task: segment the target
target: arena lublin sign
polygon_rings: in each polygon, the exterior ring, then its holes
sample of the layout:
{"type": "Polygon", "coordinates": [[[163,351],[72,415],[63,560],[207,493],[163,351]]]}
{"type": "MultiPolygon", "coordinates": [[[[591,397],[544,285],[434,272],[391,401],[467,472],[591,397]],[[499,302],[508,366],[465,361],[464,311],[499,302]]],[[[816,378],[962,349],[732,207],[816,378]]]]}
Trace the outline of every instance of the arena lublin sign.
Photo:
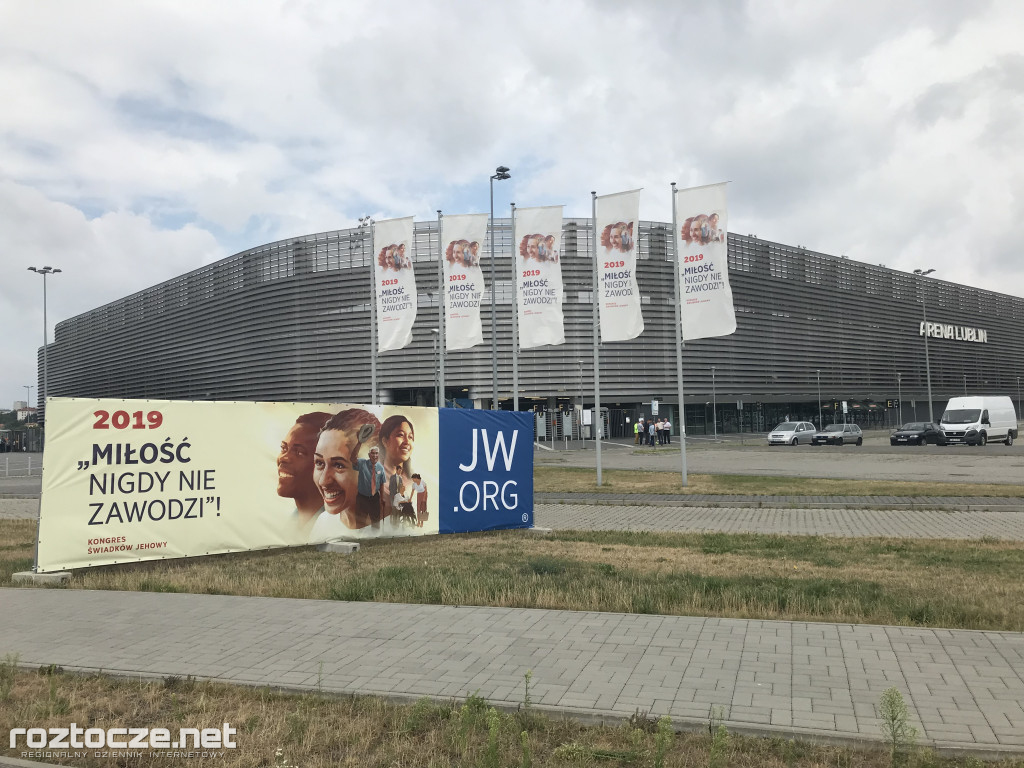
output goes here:
{"type": "Polygon", "coordinates": [[[926,322],[920,322],[919,327],[919,335],[937,338],[961,340],[972,342],[987,343],[987,331],[984,329],[946,324],[926,322]]]}

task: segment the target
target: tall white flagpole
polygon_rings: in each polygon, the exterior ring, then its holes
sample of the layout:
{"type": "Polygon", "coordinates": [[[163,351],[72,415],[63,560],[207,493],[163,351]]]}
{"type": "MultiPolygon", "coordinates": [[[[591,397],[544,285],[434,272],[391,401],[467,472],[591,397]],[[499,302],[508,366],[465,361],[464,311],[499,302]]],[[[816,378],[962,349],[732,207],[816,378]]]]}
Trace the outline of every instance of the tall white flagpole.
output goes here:
{"type": "Polygon", "coordinates": [[[678,246],[678,227],[676,207],[676,185],[674,181],[671,185],[672,195],[672,225],[673,229],[672,246],[675,252],[674,269],[675,303],[676,352],[679,410],[678,418],[680,430],[682,486],[688,486],[686,444],[683,367],[682,358],[682,352],[684,344],[681,322],[680,267],[680,250],[678,246]]]}
{"type": "Polygon", "coordinates": [[[594,414],[596,457],[597,486],[602,486],[601,442],[602,436],[602,425],[600,399],[599,353],[600,333],[599,310],[598,304],[600,295],[600,288],[597,251],[596,191],[592,191],[592,231],[591,254],[593,261],[594,274],[593,291],[593,336],[594,358],[594,393],[595,401],[594,414]]]}
{"type": "Polygon", "coordinates": [[[442,239],[442,212],[439,208],[437,212],[438,222],[438,259],[437,263],[438,279],[438,321],[439,373],[439,387],[440,397],[436,405],[439,408],[445,407],[446,400],[445,395],[445,326],[447,315],[446,309],[447,299],[447,287],[444,282],[443,268],[444,252],[444,245],[442,239]]]}
{"type": "Polygon", "coordinates": [[[377,325],[378,321],[377,314],[376,258],[375,249],[375,224],[369,226],[370,245],[371,301],[371,385],[370,404],[375,406],[377,398],[377,325]]]}
{"type": "Polygon", "coordinates": [[[513,411],[519,411],[519,334],[518,321],[520,276],[517,269],[515,219],[515,203],[511,202],[511,227],[513,290],[513,309],[512,314],[513,328],[513,348],[512,352],[513,372],[513,411]]]}

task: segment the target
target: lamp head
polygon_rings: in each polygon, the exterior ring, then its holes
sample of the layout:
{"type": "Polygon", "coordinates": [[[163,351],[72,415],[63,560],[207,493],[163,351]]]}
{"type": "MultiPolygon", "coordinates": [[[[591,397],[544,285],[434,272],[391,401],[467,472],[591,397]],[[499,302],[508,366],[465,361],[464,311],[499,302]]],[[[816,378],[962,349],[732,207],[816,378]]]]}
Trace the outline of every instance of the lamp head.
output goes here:
{"type": "Polygon", "coordinates": [[[915,269],[913,273],[921,276],[925,276],[931,274],[936,270],[932,269],[925,270],[919,269],[915,269]]]}

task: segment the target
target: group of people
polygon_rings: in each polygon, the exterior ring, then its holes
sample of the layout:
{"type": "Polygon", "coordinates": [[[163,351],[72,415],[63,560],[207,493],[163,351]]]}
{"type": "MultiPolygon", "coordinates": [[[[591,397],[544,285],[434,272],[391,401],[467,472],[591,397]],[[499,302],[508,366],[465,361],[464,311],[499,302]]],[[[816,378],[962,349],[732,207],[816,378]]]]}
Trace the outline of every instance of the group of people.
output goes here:
{"type": "Polygon", "coordinates": [[[294,500],[293,521],[313,542],[340,536],[376,534],[385,518],[394,529],[400,526],[422,528],[428,518],[427,487],[420,474],[412,472],[411,456],[415,439],[415,429],[410,420],[402,415],[392,415],[381,423],[375,415],[361,408],[351,408],[335,414],[316,412],[300,416],[282,441],[277,461],[278,495],[294,500]]]}
{"type": "Polygon", "coordinates": [[[446,259],[450,265],[460,267],[479,267],[479,242],[473,241],[471,242],[463,239],[450,242],[446,250],[446,259]]]}
{"type": "Polygon", "coordinates": [[[719,216],[716,212],[709,215],[701,214],[686,219],[681,228],[681,237],[686,243],[694,245],[705,245],[716,242],[726,242],[726,231],[719,227],[719,216]]]}
{"type": "Polygon", "coordinates": [[[0,439],[0,453],[19,451],[23,451],[23,448],[16,439],[4,437],[0,439]]]}
{"type": "Polygon", "coordinates": [[[624,253],[632,250],[634,246],[633,233],[633,222],[623,222],[619,221],[605,226],[602,232],[600,239],[601,245],[608,250],[612,250],[624,253]]]}
{"type": "Polygon", "coordinates": [[[393,244],[383,247],[378,256],[378,263],[382,270],[386,270],[391,269],[395,271],[411,268],[412,264],[411,259],[406,255],[404,242],[401,244],[393,244]]]}
{"type": "Polygon", "coordinates": [[[672,425],[668,417],[661,417],[645,421],[643,417],[639,417],[634,425],[635,445],[642,445],[646,444],[650,446],[671,444],[672,425]]]}
{"type": "Polygon", "coordinates": [[[560,257],[555,247],[555,239],[553,235],[531,234],[524,237],[521,241],[519,250],[524,261],[552,262],[557,263],[560,257]]]}

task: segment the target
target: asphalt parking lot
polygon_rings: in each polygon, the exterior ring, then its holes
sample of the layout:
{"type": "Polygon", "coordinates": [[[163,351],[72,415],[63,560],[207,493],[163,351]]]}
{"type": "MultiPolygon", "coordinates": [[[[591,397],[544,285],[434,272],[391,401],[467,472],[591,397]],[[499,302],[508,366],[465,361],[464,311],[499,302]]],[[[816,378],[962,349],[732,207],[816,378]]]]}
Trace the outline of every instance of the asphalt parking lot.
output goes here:
{"type": "MultiPolygon", "coordinates": [[[[1019,441],[1010,447],[1001,443],[982,446],[890,446],[887,432],[866,433],[863,446],[768,446],[764,435],[745,435],[741,443],[735,435],[717,442],[703,438],[687,440],[687,471],[696,474],[731,474],[848,479],[897,480],[1024,485],[1024,447],[1019,441]]],[[[602,469],[643,469],[675,471],[682,467],[678,437],[670,446],[640,449],[629,442],[602,443],[602,469]]],[[[586,450],[535,450],[535,462],[540,465],[595,467],[594,441],[588,441],[586,450]]]]}
{"type": "MultiPolygon", "coordinates": [[[[766,435],[727,435],[716,441],[701,436],[687,440],[687,471],[696,474],[734,474],[818,478],[927,481],[941,482],[1024,485],[1024,440],[1009,447],[999,442],[982,446],[890,446],[888,431],[866,432],[863,446],[767,446],[766,435]]],[[[639,469],[679,471],[681,467],[680,443],[677,436],[671,446],[637,449],[630,440],[602,442],[602,469],[639,469]]],[[[0,496],[39,496],[41,482],[41,454],[4,454],[0,459],[0,496]]],[[[552,451],[547,443],[535,450],[536,465],[595,467],[594,443],[591,439],[583,445],[578,441],[556,444],[552,451]]]]}

